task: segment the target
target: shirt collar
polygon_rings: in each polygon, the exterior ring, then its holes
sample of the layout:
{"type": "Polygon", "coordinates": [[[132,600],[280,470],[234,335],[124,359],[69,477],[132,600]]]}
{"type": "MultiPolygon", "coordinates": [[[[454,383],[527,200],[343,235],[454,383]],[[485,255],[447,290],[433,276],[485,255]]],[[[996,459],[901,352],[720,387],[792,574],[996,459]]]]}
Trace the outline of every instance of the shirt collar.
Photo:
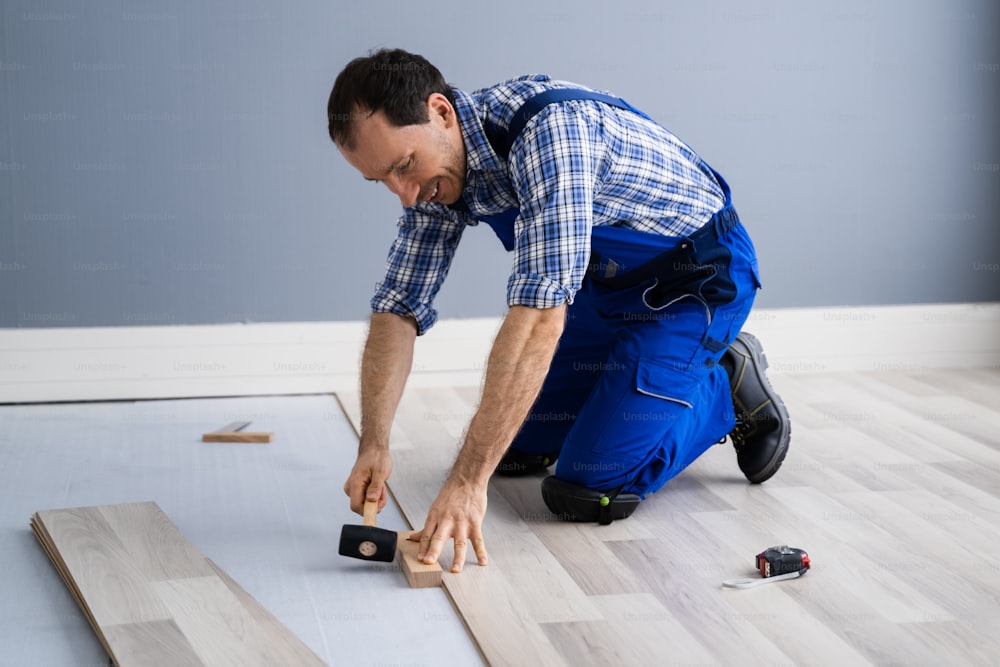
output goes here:
{"type": "Polygon", "coordinates": [[[468,94],[456,88],[452,88],[458,118],[466,149],[466,161],[467,171],[493,171],[502,169],[502,165],[489,143],[484,129],[482,120],[477,112],[474,98],[468,94]]]}

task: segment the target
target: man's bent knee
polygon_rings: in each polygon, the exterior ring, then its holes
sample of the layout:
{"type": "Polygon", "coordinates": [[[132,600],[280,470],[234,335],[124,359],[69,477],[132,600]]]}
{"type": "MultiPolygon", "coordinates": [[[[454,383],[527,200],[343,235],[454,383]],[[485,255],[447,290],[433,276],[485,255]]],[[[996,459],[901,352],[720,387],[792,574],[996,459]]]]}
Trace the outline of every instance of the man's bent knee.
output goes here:
{"type": "Polygon", "coordinates": [[[568,521],[596,522],[602,525],[610,524],[614,520],[628,518],[642,501],[638,495],[631,493],[621,493],[619,488],[606,491],[600,491],[574,484],[549,476],[543,480],[541,488],[543,499],[549,509],[560,519],[568,521]]]}

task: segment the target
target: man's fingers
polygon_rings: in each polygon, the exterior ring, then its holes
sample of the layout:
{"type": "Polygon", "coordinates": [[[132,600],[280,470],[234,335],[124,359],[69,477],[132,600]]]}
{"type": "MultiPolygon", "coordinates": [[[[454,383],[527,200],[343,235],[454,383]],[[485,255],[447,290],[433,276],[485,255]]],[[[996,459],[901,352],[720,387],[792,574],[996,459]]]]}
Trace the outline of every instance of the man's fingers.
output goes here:
{"type": "Polygon", "coordinates": [[[420,542],[421,546],[418,558],[427,564],[436,563],[444,546],[451,537],[452,533],[452,527],[451,523],[447,521],[437,525],[433,531],[427,531],[426,526],[420,542]]]}
{"type": "Polygon", "coordinates": [[[478,565],[483,566],[488,565],[488,557],[484,539],[481,535],[472,538],[472,543],[474,551],[477,557],[478,565]]]}
{"type": "Polygon", "coordinates": [[[452,574],[461,572],[465,561],[467,546],[467,541],[456,536],[454,540],[454,557],[451,569],[452,574]]]}
{"type": "Polygon", "coordinates": [[[356,513],[361,513],[364,499],[364,487],[360,485],[356,482],[349,479],[345,486],[345,491],[349,497],[350,501],[349,504],[352,511],[356,513]]]}
{"type": "Polygon", "coordinates": [[[351,510],[359,514],[363,512],[364,503],[368,501],[377,503],[380,511],[387,503],[386,483],[392,471],[392,459],[388,451],[369,449],[360,452],[352,470],[344,485],[344,491],[349,496],[351,510]]]}
{"type": "Polygon", "coordinates": [[[382,498],[384,491],[383,480],[372,480],[369,484],[365,493],[365,500],[369,502],[379,502],[382,498]]]}
{"type": "Polygon", "coordinates": [[[431,536],[434,531],[434,527],[429,527],[425,525],[424,529],[420,531],[419,536],[420,534],[419,540],[420,544],[418,552],[418,560],[425,561],[430,544],[431,536]]]}

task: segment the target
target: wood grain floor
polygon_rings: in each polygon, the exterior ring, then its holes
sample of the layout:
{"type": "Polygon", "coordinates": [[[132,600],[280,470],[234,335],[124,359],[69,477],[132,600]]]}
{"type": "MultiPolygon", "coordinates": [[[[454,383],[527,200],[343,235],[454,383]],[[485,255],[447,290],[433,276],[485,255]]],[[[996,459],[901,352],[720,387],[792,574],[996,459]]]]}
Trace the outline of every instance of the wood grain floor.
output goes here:
{"type": "Polygon", "coordinates": [[[326,664],[227,575],[186,540],[183,535],[154,502],[40,511],[31,517],[31,527],[117,666],[130,667],[170,665],[195,667],[231,665],[237,667],[280,665],[320,666],[326,664]]]}
{"type": "MultiPolygon", "coordinates": [[[[714,447],[679,477],[645,501],[632,517],[605,527],[554,521],[537,490],[542,477],[492,480],[484,529],[492,565],[481,569],[471,559],[462,575],[444,574],[444,585],[487,660],[493,665],[668,664],[1000,665],[1000,370],[971,370],[772,376],[788,406],[794,423],[791,450],[779,474],[763,485],[749,485],[739,471],[730,444],[714,447]],[[754,575],[753,554],[775,544],[790,544],[809,551],[814,568],[802,578],[747,590],[722,589],[723,579],[754,575]]],[[[407,390],[393,432],[395,466],[390,488],[405,517],[418,529],[450,465],[479,395],[473,388],[407,390]]],[[[337,395],[350,418],[357,424],[357,395],[337,395]]]]}

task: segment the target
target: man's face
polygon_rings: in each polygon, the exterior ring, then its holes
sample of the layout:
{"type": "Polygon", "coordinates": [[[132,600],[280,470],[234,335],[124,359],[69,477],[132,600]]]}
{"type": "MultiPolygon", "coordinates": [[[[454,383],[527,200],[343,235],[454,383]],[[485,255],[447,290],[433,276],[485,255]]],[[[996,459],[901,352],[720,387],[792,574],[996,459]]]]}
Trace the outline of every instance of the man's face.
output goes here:
{"type": "Polygon", "coordinates": [[[341,144],[336,145],[345,159],[368,180],[384,183],[400,200],[403,206],[408,208],[419,202],[437,202],[449,205],[460,199],[465,182],[466,162],[465,146],[455,111],[443,95],[433,93],[427,100],[429,123],[399,127],[391,125],[381,111],[356,121],[353,150],[349,150],[341,144]]]}

